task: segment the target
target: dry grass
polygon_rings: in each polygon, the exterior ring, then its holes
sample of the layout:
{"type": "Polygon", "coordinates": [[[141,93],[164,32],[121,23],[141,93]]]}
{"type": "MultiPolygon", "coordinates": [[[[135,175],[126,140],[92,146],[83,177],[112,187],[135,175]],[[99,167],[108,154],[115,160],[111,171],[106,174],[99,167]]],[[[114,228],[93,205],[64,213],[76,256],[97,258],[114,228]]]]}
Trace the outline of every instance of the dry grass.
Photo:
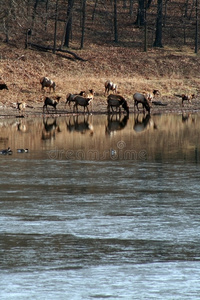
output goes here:
{"type": "Polygon", "coordinates": [[[86,60],[85,62],[76,60],[68,59],[69,55],[54,55],[49,52],[38,52],[30,49],[26,50],[5,44],[0,44],[1,57],[0,78],[9,86],[9,91],[0,91],[0,105],[4,107],[14,107],[17,101],[25,101],[30,104],[41,107],[44,97],[39,81],[42,76],[48,76],[57,83],[56,93],[60,94],[64,103],[67,92],[73,93],[92,88],[96,91],[96,101],[100,104],[104,105],[106,100],[104,93],[104,84],[105,80],[110,79],[118,85],[120,93],[130,101],[134,92],[139,91],[151,91],[155,88],[160,90],[162,96],[170,100],[174,99],[174,94],[191,93],[198,95],[200,82],[200,71],[199,56],[193,54],[193,51],[189,49],[183,49],[177,52],[172,49],[153,49],[146,53],[130,48],[110,46],[98,46],[92,44],[83,50],[76,50],[77,54],[86,60]]]}

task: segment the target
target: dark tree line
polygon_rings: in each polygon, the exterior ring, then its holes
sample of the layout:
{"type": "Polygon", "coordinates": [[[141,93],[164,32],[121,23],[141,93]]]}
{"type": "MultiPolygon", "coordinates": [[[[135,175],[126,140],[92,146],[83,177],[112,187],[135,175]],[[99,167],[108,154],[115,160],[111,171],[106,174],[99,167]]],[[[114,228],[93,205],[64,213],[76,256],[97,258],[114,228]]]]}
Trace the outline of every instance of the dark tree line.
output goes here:
{"type": "MultiPolygon", "coordinates": [[[[4,33],[7,42],[16,35],[16,28],[21,29],[26,35],[26,44],[36,36],[42,41],[42,34],[49,32],[48,29],[51,27],[53,47],[54,51],[58,46],[61,50],[64,47],[70,48],[70,44],[75,36],[80,36],[80,48],[84,47],[86,36],[86,30],[88,31],[89,23],[94,24],[99,12],[105,19],[105,24],[108,24],[108,29],[113,35],[113,42],[118,43],[121,38],[120,33],[122,29],[120,26],[121,22],[121,18],[124,18],[125,14],[132,20],[132,26],[136,26],[145,32],[143,40],[147,51],[148,30],[151,26],[151,30],[154,34],[153,47],[163,47],[163,30],[167,25],[168,17],[172,14],[168,10],[170,0],[123,0],[119,1],[115,0],[107,0],[103,1],[97,0],[92,1],[82,0],[17,0],[2,0],[0,3],[0,33],[4,33]]],[[[196,24],[195,29],[195,51],[197,51],[198,45],[198,16],[199,12],[198,5],[198,0],[185,0],[179,1],[174,1],[180,8],[180,19],[184,34],[184,43],[186,40],[186,34],[187,24],[196,24]]],[[[51,40],[49,33],[45,35],[45,40],[51,40]]],[[[126,31],[125,27],[122,31],[126,31]]]]}

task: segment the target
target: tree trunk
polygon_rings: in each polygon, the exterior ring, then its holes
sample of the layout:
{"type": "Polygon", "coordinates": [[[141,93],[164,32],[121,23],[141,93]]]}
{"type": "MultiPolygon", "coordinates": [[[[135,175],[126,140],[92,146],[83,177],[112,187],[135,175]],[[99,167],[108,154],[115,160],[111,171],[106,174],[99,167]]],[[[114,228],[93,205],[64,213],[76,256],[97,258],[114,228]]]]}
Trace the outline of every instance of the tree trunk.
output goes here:
{"type": "Polygon", "coordinates": [[[114,0],[114,40],[117,44],[118,42],[118,33],[117,18],[117,0],[114,0]]]}
{"type": "Polygon", "coordinates": [[[75,0],[68,0],[67,16],[67,21],[65,33],[65,37],[64,46],[69,47],[69,43],[72,27],[72,12],[74,1],[75,0]]]}
{"type": "Polygon", "coordinates": [[[56,50],[56,46],[57,36],[57,27],[58,13],[58,0],[56,0],[55,15],[55,21],[54,36],[54,43],[53,52],[55,55],[56,50]]]}
{"type": "Polygon", "coordinates": [[[34,24],[36,12],[39,1],[40,0],[35,0],[34,8],[33,9],[32,22],[32,29],[34,26],[34,24]]]}
{"type": "Polygon", "coordinates": [[[94,21],[94,19],[96,11],[98,0],[95,0],[95,4],[92,15],[92,21],[94,21]]]}
{"type": "Polygon", "coordinates": [[[138,0],[138,7],[137,18],[135,22],[135,24],[139,26],[143,26],[144,24],[144,17],[145,19],[144,14],[144,0],[138,0]]]}
{"type": "Polygon", "coordinates": [[[129,12],[131,17],[133,16],[133,0],[130,0],[129,12]]]}
{"type": "Polygon", "coordinates": [[[159,48],[163,47],[162,42],[162,16],[163,0],[158,0],[157,9],[157,14],[156,29],[156,33],[155,40],[153,46],[156,47],[161,47],[159,48]]]}
{"type": "Polygon", "coordinates": [[[144,26],[145,24],[144,29],[144,51],[147,52],[147,43],[148,45],[147,40],[148,36],[147,35],[148,31],[147,30],[147,5],[145,2],[144,20],[144,26]]]}
{"type": "Polygon", "coordinates": [[[86,10],[86,0],[83,0],[82,15],[82,29],[81,44],[81,49],[82,49],[84,45],[84,41],[85,27],[86,10]]]}
{"type": "Polygon", "coordinates": [[[198,0],[196,0],[196,23],[195,38],[195,53],[198,53],[198,0]]]}
{"type": "Polygon", "coordinates": [[[47,29],[47,24],[48,16],[47,18],[48,8],[48,0],[46,0],[46,5],[45,9],[46,7],[46,12],[45,25],[45,32],[47,29]]]}

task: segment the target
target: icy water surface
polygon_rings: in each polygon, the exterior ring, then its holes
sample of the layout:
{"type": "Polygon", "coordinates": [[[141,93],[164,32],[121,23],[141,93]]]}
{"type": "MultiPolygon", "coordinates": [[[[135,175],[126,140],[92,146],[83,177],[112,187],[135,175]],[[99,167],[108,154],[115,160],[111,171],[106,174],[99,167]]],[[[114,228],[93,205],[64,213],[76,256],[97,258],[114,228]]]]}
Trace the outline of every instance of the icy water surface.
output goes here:
{"type": "Polygon", "coordinates": [[[1,149],[10,146],[13,151],[12,155],[0,155],[1,176],[0,181],[0,300],[49,299],[55,300],[70,299],[188,299],[199,299],[200,291],[200,169],[199,158],[200,132],[200,116],[163,115],[153,116],[149,119],[130,115],[128,119],[111,119],[106,116],[94,116],[74,118],[11,120],[2,120],[0,142],[1,149]],[[28,148],[30,153],[17,153],[17,148],[28,148]]]}

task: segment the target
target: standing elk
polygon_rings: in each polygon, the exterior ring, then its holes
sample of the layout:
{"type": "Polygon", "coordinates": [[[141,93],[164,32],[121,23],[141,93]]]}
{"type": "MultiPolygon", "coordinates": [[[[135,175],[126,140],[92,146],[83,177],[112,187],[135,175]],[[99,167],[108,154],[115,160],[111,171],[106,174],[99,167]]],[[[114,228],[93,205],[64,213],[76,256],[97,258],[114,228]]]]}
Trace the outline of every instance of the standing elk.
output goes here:
{"type": "Polygon", "coordinates": [[[76,112],[78,112],[78,106],[80,106],[84,107],[84,114],[85,112],[85,108],[87,108],[87,112],[89,113],[89,111],[88,106],[91,100],[91,98],[88,98],[78,95],[76,97],[75,95],[74,101],[73,112],[76,108],[76,112]]]}
{"type": "Polygon", "coordinates": [[[24,111],[26,107],[26,103],[24,101],[22,102],[17,102],[17,109],[20,111],[24,111]]]}
{"type": "Polygon", "coordinates": [[[56,112],[56,109],[57,111],[56,107],[59,102],[59,101],[61,97],[59,96],[57,96],[55,100],[48,97],[45,98],[43,108],[43,114],[44,112],[45,106],[48,113],[47,105],[48,106],[53,106],[56,112]]]}
{"type": "Polygon", "coordinates": [[[160,93],[158,89],[154,89],[152,93],[150,92],[143,92],[144,95],[149,102],[152,102],[154,98],[160,95],[160,93]]]}
{"type": "Polygon", "coordinates": [[[52,88],[55,93],[55,89],[56,85],[55,82],[47,77],[43,77],[40,79],[40,83],[42,87],[41,89],[44,90],[44,87],[48,87],[49,89],[49,91],[50,93],[52,88]]]}
{"type": "Polygon", "coordinates": [[[195,98],[195,94],[188,94],[190,95],[186,94],[181,94],[183,95],[178,94],[174,94],[174,96],[179,97],[182,99],[182,106],[184,106],[184,101],[188,101],[188,103],[191,103],[191,100],[195,98]]]}
{"type": "Polygon", "coordinates": [[[69,106],[71,110],[71,102],[74,102],[74,98],[78,95],[83,96],[85,95],[85,91],[81,91],[80,93],[76,93],[74,94],[68,93],[66,97],[65,108],[68,103],[69,106]]]}
{"type": "Polygon", "coordinates": [[[69,106],[71,109],[71,102],[75,102],[74,100],[77,95],[82,96],[86,98],[90,98],[88,99],[93,100],[95,93],[93,89],[90,89],[88,93],[84,91],[79,92],[81,93],[74,94],[68,93],[66,97],[66,101],[65,106],[66,108],[67,102],[69,106]]]}
{"type": "Polygon", "coordinates": [[[195,98],[195,95],[194,94],[188,95],[182,94],[181,98],[182,96],[182,106],[184,106],[184,102],[183,104],[184,101],[188,101],[188,103],[192,103],[191,100],[195,98]]]}
{"type": "Polygon", "coordinates": [[[108,79],[105,83],[105,96],[107,93],[108,95],[111,90],[113,93],[117,93],[117,85],[109,80],[108,79]]]}

